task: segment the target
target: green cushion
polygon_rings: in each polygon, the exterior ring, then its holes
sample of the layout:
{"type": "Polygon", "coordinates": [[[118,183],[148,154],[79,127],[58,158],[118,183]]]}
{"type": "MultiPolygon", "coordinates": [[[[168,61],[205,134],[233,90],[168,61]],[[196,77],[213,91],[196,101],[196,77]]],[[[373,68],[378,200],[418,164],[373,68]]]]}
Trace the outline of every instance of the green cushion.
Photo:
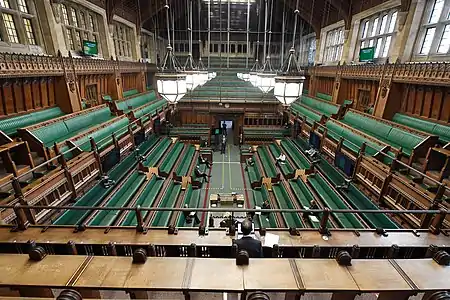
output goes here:
{"type": "Polygon", "coordinates": [[[65,123],[61,121],[62,122],[57,122],[38,128],[37,129],[32,131],[32,134],[38,139],[42,142],[43,142],[46,147],[51,147],[55,141],[59,140],[63,137],[67,136],[69,133],[69,131],[65,123]]]}
{"type": "Polygon", "coordinates": [[[396,113],[393,118],[393,121],[403,125],[435,135],[439,136],[440,140],[446,143],[450,142],[450,126],[447,126],[430,121],[425,120],[418,118],[399,113],[396,113]]]}
{"type": "Polygon", "coordinates": [[[123,96],[124,98],[127,97],[134,95],[139,93],[137,89],[131,89],[133,90],[123,91],[123,96]]]}
{"type": "Polygon", "coordinates": [[[8,118],[0,119],[0,130],[4,132],[5,134],[13,136],[17,133],[17,129],[27,127],[35,124],[53,119],[64,115],[64,114],[59,107],[50,108],[41,110],[17,116],[13,116],[8,118]]]}
{"type": "Polygon", "coordinates": [[[339,106],[337,106],[333,104],[320,101],[303,95],[301,98],[301,103],[315,110],[324,114],[329,117],[333,114],[337,114],[339,110],[339,106]]]}
{"type": "Polygon", "coordinates": [[[332,101],[332,96],[327,94],[321,93],[317,93],[316,96],[317,98],[328,101],[332,101]]]}

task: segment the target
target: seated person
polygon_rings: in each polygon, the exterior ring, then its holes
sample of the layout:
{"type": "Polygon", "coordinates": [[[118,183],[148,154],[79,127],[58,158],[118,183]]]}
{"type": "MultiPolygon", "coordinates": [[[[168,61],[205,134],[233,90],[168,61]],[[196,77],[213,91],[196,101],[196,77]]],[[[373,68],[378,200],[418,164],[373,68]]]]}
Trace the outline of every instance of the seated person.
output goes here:
{"type": "Polygon", "coordinates": [[[238,248],[238,251],[242,250],[246,250],[248,253],[250,258],[259,258],[263,257],[263,254],[261,241],[257,240],[250,236],[250,235],[252,231],[252,223],[249,219],[245,219],[241,224],[241,230],[243,234],[243,237],[235,241],[236,244],[238,248]]]}
{"type": "MultiPolygon", "coordinates": [[[[262,209],[269,209],[271,208],[270,205],[269,201],[267,199],[263,202],[262,207],[262,209]]],[[[262,212],[263,215],[267,215],[270,213],[266,212],[262,212]]]]}
{"type": "Polygon", "coordinates": [[[285,164],[286,160],[286,155],[283,153],[281,153],[279,157],[276,158],[276,164],[285,164]]]}
{"type": "MultiPolygon", "coordinates": [[[[310,202],[310,206],[309,209],[312,210],[320,209],[320,208],[317,204],[315,200],[311,200],[310,202]]],[[[314,212],[306,212],[305,215],[307,216],[312,215],[316,215],[316,213],[314,212]]]]}
{"type": "Polygon", "coordinates": [[[206,164],[208,168],[212,168],[211,167],[213,164],[209,162],[209,160],[207,158],[203,157],[204,156],[200,153],[199,157],[198,158],[200,164],[206,164]]]}
{"type": "MultiPolygon", "coordinates": [[[[194,225],[200,223],[200,219],[198,217],[196,212],[183,211],[184,217],[185,215],[186,223],[190,224],[190,222],[191,224],[193,219],[194,221],[194,225]]],[[[184,208],[189,208],[188,204],[186,204],[185,203],[184,208]]]]}
{"type": "Polygon", "coordinates": [[[211,175],[207,175],[206,173],[201,171],[199,166],[197,165],[195,169],[195,173],[196,177],[200,177],[205,179],[206,182],[208,182],[208,177],[211,177],[211,175]]]}
{"type": "Polygon", "coordinates": [[[253,166],[254,164],[254,162],[253,157],[249,157],[251,158],[246,159],[246,166],[253,166]]]}

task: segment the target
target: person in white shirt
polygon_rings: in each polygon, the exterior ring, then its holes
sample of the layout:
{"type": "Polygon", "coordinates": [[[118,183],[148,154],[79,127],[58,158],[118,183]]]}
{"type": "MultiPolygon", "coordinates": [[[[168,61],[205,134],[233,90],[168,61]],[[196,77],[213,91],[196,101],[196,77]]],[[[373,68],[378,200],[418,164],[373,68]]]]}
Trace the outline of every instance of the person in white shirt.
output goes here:
{"type": "Polygon", "coordinates": [[[286,157],[284,153],[281,153],[279,157],[276,158],[276,163],[279,164],[285,164],[286,160],[286,157]]]}

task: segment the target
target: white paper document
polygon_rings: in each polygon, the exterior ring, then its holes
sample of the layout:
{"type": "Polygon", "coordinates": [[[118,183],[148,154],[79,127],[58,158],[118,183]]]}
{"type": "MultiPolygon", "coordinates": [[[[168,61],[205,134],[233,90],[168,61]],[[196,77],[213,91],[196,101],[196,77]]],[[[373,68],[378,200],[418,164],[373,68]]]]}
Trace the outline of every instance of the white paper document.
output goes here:
{"type": "Polygon", "coordinates": [[[269,247],[274,247],[272,246],[279,243],[279,236],[274,234],[268,233],[267,232],[264,238],[264,245],[262,246],[269,247]]]}

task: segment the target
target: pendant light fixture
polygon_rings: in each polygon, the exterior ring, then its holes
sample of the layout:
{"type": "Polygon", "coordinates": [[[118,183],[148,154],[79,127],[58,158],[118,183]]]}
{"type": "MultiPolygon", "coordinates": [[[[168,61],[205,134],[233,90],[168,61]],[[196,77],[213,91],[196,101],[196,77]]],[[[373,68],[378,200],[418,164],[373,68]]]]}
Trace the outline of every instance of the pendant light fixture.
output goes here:
{"type": "Polygon", "coordinates": [[[166,6],[165,4],[167,23],[167,27],[168,41],[167,52],[165,56],[163,64],[161,68],[161,72],[156,73],[155,75],[157,82],[157,89],[159,94],[167,101],[172,104],[176,104],[180,99],[184,97],[187,91],[186,86],[186,74],[179,73],[180,67],[173,53],[172,47],[170,43],[169,9],[168,1],[166,0],[166,6]]]}
{"type": "MultiPolygon", "coordinates": [[[[269,42],[267,45],[267,35],[268,9],[268,0],[265,0],[266,5],[265,6],[265,26],[264,47],[264,51],[265,61],[262,69],[257,73],[256,78],[256,85],[262,92],[266,94],[270,92],[274,88],[275,84],[275,80],[276,72],[273,70],[270,59],[271,34],[272,34],[271,27],[269,30],[269,42]],[[269,52],[266,57],[266,51],[269,52]],[[268,50],[267,48],[268,45],[268,50]]],[[[272,0],[271,5],[271,15],[273,15],[273,0],[272,0]]],[[[270,23],[270,28],[272,25],[270,23]]]]}
{"type": "Polygon", "coordinates": [[[200,0],[198,0],[198,33],[199,53],[199,61],[197,67],[199,74],[199,86],[203,86],[209,79],[208,72],[203,63],[202,58],[202,51],[200,46],[202,41],[201,38],[201,4],[200,0]]]}
{"type": "MultiPolygon", "coordinates": [[[[257,7],[257,11],[256,13],[258,21],[257,35],[256,54],[256,59],[254,64],[250,71],[247,73],[242,73],[242,80],[249,82],[254,86],[256,87],[257,79],[257,73],[261,67],[258,58],[259,54],[260,36],[260,15],[261,5],[263,0],[261,0],[260,3],[259,7],[257,7]]],[[[249,44],[248,42],[247,50],[249,50],[249,44]]],[[[248,24],[249,22],[249,17],[248,19],[248,24]]],[[[249,28],[249,23],[247,27],[249,28]]]]}
{"type": "Polygon", "coordinates": [[[292,46],[289,52],[289,56],[283,65],[279,75],[275,78],[275,82],[274,95],[284,106],[288,106],[299,98],[302,94],[303,87],[303,83],[305,79],[301,70],[298,65],[297,60],[295,53],[295,39],[297,23],[298,16],[299,12],[298,8],[299,4],[299,0],[297,0],[296,9],[294,12],[295,16],[294,21],[294,29],[292,46]]]}
{"type": "Polygon", "coordinates": [[[189,35],[189,53],[184,66],[184,70],[186,75],[186,84],[187,90],[191,91],[195,89],[199,84],[199,73],[194,62],[192,54],[192,39],[193,35],[192,28],[192,0],[189,0],[189,23],[188,30],[190,34],[189,35]]]}

